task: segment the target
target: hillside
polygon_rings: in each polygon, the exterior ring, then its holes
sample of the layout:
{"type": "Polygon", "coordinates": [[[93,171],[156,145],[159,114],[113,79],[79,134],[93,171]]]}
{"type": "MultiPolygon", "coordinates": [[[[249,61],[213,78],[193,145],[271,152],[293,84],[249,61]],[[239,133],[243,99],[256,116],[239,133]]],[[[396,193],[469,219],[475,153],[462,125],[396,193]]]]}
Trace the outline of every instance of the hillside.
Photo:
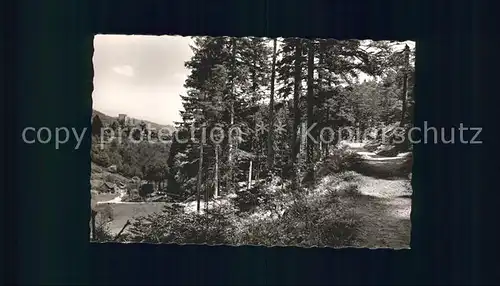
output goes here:
{"type": "Polygon", "coordinates": [[[104,125],[110,125],[114,120],[118,120],[116,119],[118,118],[110,116],[103,113],[99,111],[93,109],[92,112],[92,117],[93,119],[95,115],[98,115],[101,120],[102,121],[104,125]]]}
{"type": "MultiPolygon", "coordinates": [[[[160,129],[165,128],[171,132],[171,133],[175,131],[175,127],[172,125],[159,124],[154,122],[149,121],[137,118],[130,117],[128,118],[133,119],[138,125],[141,121],[155,129],[160,129]]],[[[107,115],[102,112],[93,109],[92,115],[92,119],[95,115],[98,115],[104,125],[111,125],[113,121],[115,121],[119,118],[107,115]]]]}
{"type": "Polygon", "coordinates": [[[90,180],[91,186],[91,190],[95,190],[99,192],[109,192],[105,183],[116,184],[122,183],[123,184],[127,184],[131,179],[124,176],[118,173],[114,173],[110,172],[104,167],[99,165],[94,162],[91,162],[91,175],[90,180]]]}

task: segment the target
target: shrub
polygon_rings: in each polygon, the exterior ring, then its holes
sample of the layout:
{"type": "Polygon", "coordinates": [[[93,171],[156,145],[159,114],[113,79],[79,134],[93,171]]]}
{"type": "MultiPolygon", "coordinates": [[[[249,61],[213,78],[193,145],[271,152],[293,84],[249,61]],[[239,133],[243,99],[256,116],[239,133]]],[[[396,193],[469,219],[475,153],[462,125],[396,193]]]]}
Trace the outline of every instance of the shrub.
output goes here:
{"type": "Polygon", "coordinates": [[[318,233],[317,236],[319,239],[319,245],[332,246],[332,247],[339,246],[344,246],[349,244],[356,238],[357,226],[357,220],[353,212],[344,210],[344,211],[335,210],[331,212],[326,212],[316,224],[318,233]]]}
{"type": "Polygon", "coordinates": [[[266,204],[270,201],[271,197],[269,193],[267,192],[262,184],[257,184],[249,190],[244,190],[238,192],[236,197],[232,199],[239,212],[248,212],[254,209],[259,205],[266,204]]]}
{"type": "Polygon", "coordinates": [[[91,240],[94,242],[109,242],[113,240],[114,238],[110,231],[108,226],[105,224],[96,224],[95,232],[96,230],[95,236],[95,240],[91,240]]]}
{"type": "Polygon", "coordinates": [[[354,172],[350,171],[345,171],[347,172],[342,172],[340,175],[340,179],[347,182],[351,182],[355,180],[356,176],[354,172]]]}
{"type": "MultiPolygon", "coordinates": [[[[345,246],[356,238],[357,220],[354,213],[341,202],[338,194],[327,197],[301,194],[291,199],[292,194],[287,193],[287,197],[280,197],[279,192],[273,193],[265,192],[264,185],[257,185],[248,191],[241,191],[238,197],[233,200],[240,212],[246,212],[250,209],[266,212],[265,207],[271,204],[284,203],[283,207],[288,207],[284,213],[276,218],[263,218],[259,215],[237,216],[228,208],[224,206],[212,209],[203,214],[191,213],[185,213],[183,205],[173,205],[166,207],[163,213],[151,215],[139,218],[131,225],[129,238],[132,242],[194,244],[225,244],[266,245],[328,246],[332,247],[345,246]]],[[[355,184],[348,184],[354,189],[355,184]]]]}
{"type": "Polygon", "coordinates": [[[119,182],[113,174],[106,174],[104,177],[104,181],[110,183],[115,183],[113,184],[119,183],[119,182]]]}
{"type": "Polygon", "coordinates": [[[237,244],[244,245],[264,245],[269,246],[280,245],[284,245],[288,234],[279,231],[275,222],[268,220],[264,220],[260,221],[255,221],[252,223],[247,225],[245,229],[241,231],[237,244]]]}
{"type": "Polygon", "coordinates": [[[351,170],[359,164],[361,160],[361,158],[357,153],[347,152],[349,153],[345,153],[344,156],[341,157],[340,166],[340,170],[351,170]]]}
{"type": "Polygon", "coordinates": [[[340,191],[338,186],[334,187],[335,186],[329,186],[327,190],[326,201],[331,204],[335,204],[339,203],[339,191],[340,191]]]}
{"type": "Polygon", "coordinates": [[[109,191],[108,187],[106,186],[104,181],[96,180],[95,183],[95,187],[92,187],[99,192],[104,193],[108,193],[109,191]]]}
{"type": "Polygon", "coordinates": [[[154,190],[153,184],[147,183],[148,184],[144,184],[139,187],[139,196],[143,197],[143,198],[150,194],[151,194],[155,191],[154,190]]]}
{"type": "Polygon", "coordinates": [[[137,189],[130,189],[132,190],[128,190],[127,196],[126,194],[122,199],[123,201],[130,202],[141,202],[145,200],[139,195],[139,193],[137,189]]]}
{"type": "Polygon", "coordinates": [[[361,157],[357,154],[352,152],[348,152],[344,149],[337,149],[320,165],[318,172],[318,177],[322,177],[334,173],[338,173],[342,171],[351,170],[359,164],[361,157]]]}
{"type": "Polygon", "coordinates": [[[95,242],[102,242],[111,241],[113,238],[107,225],[111,221],[113,220],[113,211],[110,205],[105,204],[103,205],[99,205],[96,209],[97,213],[95,217],[95,242]]]}
{"type": "Polygon", "coordinates": [[[325,201],[319,200],[305,200],[303,198],[294,202],[281,218],[275,221],[269,220],[251,221],[242,232],[238,242],[240,244],[266,245],[269,246],[275,245],[318,246],[327,246],[332,247],[345,246],[355,238],[356,234],[357,221],[353,213],[343,209],[341,204],[336,204],[334,200],[325,201]]]}
{"type": "Polygon", "coordinates": [[[108,155],[105,153],[99,150],[92,150],[91,157],[91,161],[101,166],[107,166],[110,164],[110,160],[108,155]]]}
{"type": "Polygon", "coordinates": [[[93,174],[97,173],[101,173],[102,172],[102,168],[98,166],[93,163],[91,165],[91,173],[93,174]]]}
{"type": "Polygon", "coordinates": [[[205,214],[185,213],[179,208],[167,207],[163,213],[150,215],[146,217],[138,218],[132,225],[130,232],[132,241],[139,242],[153,243],[204,244],[231,244],[234,240],[234,227],[231,220],[231,214],[220,208],[207,211],[205,214]]]}
{"type": "Polygon", "coordinates": [[[349,184],[343,188],[343,190],[346,195],[353,196],[360,196],[361,194],[360,190],[358,185],[354,183],[351,183],[349,184]]]}
{"type": "Polygon", "coordinates": [[[96,221],[101,224],[105,224],[113,220],[114,219],[113,214],[113,210],[111,206],[107,204],[101,204],[103,205],[98,205],[96,208],[97,213],[96,217],[96,221]]]}

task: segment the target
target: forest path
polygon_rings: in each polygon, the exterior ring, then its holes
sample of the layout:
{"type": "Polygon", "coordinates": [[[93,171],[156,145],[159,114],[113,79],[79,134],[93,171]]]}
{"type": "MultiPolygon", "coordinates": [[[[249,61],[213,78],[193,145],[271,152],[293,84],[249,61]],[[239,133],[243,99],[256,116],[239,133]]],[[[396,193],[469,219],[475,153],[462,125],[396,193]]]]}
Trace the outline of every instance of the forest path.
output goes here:
{"type": "Polygon", "coordinates": [[[411,231],[411,222],[410,218],[411,210],[411,188],[410,181],[406,175],[398,172],[400,166],[409,153],[404,153],[394,157],[381,157],[365,150],[361,144],[355,143],[347,148],[357,153],[362,157],[361,167],[356,172],[358,173],[355,178],[357,184],[361,195],[352,198],[356,213],[360,215],[361,225],[359,228],[359,238],[355,245],[359,247],[364,247],[368,245],[386,248],[394,248],[398,249],[409,248],[411,231]]]}

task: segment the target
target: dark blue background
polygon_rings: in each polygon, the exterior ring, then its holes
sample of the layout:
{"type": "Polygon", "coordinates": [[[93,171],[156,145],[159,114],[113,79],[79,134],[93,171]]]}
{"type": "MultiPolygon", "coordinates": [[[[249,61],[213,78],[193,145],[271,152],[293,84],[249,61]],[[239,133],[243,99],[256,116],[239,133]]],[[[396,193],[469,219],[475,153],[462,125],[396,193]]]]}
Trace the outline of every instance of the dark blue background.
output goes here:
{"type": "Polygon", "coordinates": [[[251,0],[219,1],[38,1],[18,0],[5,13],[5,19],[14,19],[14,25],[8,25],[6,55],[8,76],[6,93],[9,97],[4,106],[7,137],[15,140],[7,143],[5,187],[6,199],[5,219],[6,281],[24,284],[76,283],[121,284],[299,284],[304,285],[350,283],[410,284],[419,283],[477,283],[489,281],[496,264],[485,259],[495,254],[497,206],[489,207],[483,203],[494,203],[499,187],[491,182],[497,178],[495,153],[486,153],[485,148],[494,144],[488,124],[498,113],[484,109],[493,106],[498,79],[495,75],[497,44],[493,23],[489,17],[494,9],[479,1],[318,1],[271,1],[251,0]],[[92,81],[93,36],[97,33],[121,34],[304,37],[417,40],[416,73],[416,125],[422,127],[424,119],[432,126],[450,128],[462,122],[469,126],[483,126],[482,145],[418,145],[414,149],[412,236],[411,250],[321,249],[203,246],[90,244],[88,225],[89,213],[90,139],[87,135],[79,150],[73,150],[74,141],[57,150],[50,144],[25,145],[21,140],[21,130],[27,126],[90,128],[92,81]]]}

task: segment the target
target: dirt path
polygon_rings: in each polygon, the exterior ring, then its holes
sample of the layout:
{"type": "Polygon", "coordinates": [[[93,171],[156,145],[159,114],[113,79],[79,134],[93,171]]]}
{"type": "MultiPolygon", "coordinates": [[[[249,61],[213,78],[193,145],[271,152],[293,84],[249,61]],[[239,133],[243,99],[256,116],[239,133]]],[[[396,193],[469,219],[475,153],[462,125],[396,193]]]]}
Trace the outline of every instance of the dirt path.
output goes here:
{"type": "Polygon", "coordinates": [[[361,223],[359,230],[359,239],[356,244],[356,246],[364,247],[368,246],[399,249],[404,248],[409,248],[410,241],[411,227],[410,215],[411,211],[411,199],[407,197],[412,193],[406,187],[407,182],[402,179],[395,180],[379,179],[360,175],[357,179],[362,196],[354,199],[355,211],[360,215],[361,223]]]}
{"type": "Polygon", "coordinates": [[[360,215],[361,223],[359,230],[359,238],[355,245],[361,247],[394,248],[398,249],[405,248],[409,248],[410,243],[411,225],[410,215],[411,213],[411,190],[409,178],[400,176],[394,177],[392,170],[398,168],[398,164],[402,163],[405,155],[383,158],[375,156],[369,152],[363,150],[361,146],[356,146],[356,152],[363,157],[363,165],[360,171],[355,178],[358,185],[361,196],[354,198],[355,211],[360,215]]]}

